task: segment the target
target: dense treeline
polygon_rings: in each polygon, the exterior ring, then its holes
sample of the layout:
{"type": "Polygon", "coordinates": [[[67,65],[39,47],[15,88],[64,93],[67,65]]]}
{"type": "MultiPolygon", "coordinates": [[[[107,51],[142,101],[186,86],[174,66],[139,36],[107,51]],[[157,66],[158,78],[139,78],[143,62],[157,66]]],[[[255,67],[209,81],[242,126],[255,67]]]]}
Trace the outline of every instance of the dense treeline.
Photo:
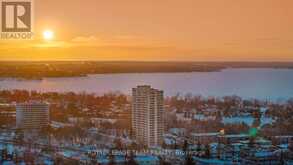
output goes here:
{"type": "Polygon", "coordinates": [[[119,73],[143,73],[166,72],[204,72],[219,71],[222,69],[230,67],[237,68],[255,68],[259,67],[264,68],[293,68],[293,63],[284,63],[272,62],[268,63],[254,62],[90,62],[92,61],[76,62],[71,61],[63,62],[44,61],[42,62],[0,62],[0,77],[9,77],[31,79],[40,79],[46,77],[64,77],[85,76],[89,74],[119,73]]]}
{"type": "Polygon", "coordinates": [[[216,65],[201,64],[186,62],[179,63],[177,62],[0,62],[0,77],[11,77],[33,79],[40,79],[44,77],[64,77],[85,76],[89,74],[119,73],[142,73],[165,72],[191,72],[196,71],[200,72],[217,71],[224,68],[216,65]]]}

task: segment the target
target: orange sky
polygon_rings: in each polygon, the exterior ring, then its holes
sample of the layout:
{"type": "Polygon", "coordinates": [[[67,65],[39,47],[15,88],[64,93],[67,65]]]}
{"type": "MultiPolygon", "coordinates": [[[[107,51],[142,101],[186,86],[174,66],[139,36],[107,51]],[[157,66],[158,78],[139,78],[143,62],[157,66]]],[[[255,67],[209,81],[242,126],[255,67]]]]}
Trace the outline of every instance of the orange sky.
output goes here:
{"type": "Polygon", "coordinates": [[[293,61],[293,0],[288,0],[34,0],[35,4],[34,20],[35,38],[31,41],[0,41],[0,60],[121,60],[147,60],[220,61],[293,61]],[[54,40],[49,42],[42,39],[40,35],[44,29],[52,29],[55,34],[54,40]]]}

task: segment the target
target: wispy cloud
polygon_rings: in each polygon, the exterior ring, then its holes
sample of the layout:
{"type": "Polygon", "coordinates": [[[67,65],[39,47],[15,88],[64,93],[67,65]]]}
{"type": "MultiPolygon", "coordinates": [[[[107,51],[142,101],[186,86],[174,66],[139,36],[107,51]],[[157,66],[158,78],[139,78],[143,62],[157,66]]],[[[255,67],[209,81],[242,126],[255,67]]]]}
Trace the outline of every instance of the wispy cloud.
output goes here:
{"type": "Polygon", "coordinates": [[[81,43],[88,42],[94,42],[98,41],[98,38],[94,36],[85,37],[83,36],[79,36],[74,38],[70,41],[75,42],[81,43]]]}

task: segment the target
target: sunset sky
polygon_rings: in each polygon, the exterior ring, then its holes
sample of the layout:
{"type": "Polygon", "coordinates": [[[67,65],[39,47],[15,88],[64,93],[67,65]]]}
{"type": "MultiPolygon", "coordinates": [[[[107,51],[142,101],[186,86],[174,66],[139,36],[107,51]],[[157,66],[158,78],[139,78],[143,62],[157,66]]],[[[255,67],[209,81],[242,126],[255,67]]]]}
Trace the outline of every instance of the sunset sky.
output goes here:
{"type": "Polygon", "coordinates": [[[160,61],[172,60],[189,61],[293,61],[293,0],[287,0],[34,0],[34,26],[35,38],[30,41],[14,41],[0,40],[0,60],[137,60],[160,61]],[[43,35],[47,29],[47,38],[43,35]]]}

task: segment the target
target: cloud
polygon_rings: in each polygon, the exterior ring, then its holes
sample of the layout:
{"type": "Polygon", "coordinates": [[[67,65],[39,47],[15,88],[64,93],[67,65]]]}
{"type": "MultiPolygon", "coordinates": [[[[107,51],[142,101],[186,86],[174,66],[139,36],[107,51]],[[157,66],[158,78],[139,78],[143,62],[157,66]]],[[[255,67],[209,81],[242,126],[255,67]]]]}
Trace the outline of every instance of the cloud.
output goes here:
{"type": "Polygon", "coordinates": [[[238,42],[227,42],[222,45],[231,46],[237,46],[241,44],[238,42]]]}
{"type": "Polygon", "coordinates": [[[122,48],[143,49],[154,49],[166,47],[170,47],[173,46],[163,41],[148,39],[150,38],[144,38],[139,36],[129,35],[125,35],[105,36],[101,36],[97,37],[93,35],[89,36],[79,36],[72,39],[69,42],[72,47],[94,47],[98,48],[105,47],[118,48],[122,49],[122,48]]]}
{"type": "Polygon", "coordinates": [[[71,40],[73,42],[80,42],[78,43],[83,42],[81,43],[86,42],[90,42],[99,41],[97,40],[99,39],[94,36],[85,37],[83,36],[78,36],[80,37],[76,37],[71,40]]]}
{"type": "Polygon", "coordinates": [[[281,40],[281,38],[275,37],[265,37],[261,38],[258,38],[255,40],[260,41],[277,41],[281,40]]]}
{"type": "Polygon", "coordinates": [[[71,47],[71,44],[68,43],[64,41],[55,41],[53,42],[49,42],[45,43],[47,42],[40,43],[36,43],[31,45],[32,48],[66,48],[71,47]]]}

